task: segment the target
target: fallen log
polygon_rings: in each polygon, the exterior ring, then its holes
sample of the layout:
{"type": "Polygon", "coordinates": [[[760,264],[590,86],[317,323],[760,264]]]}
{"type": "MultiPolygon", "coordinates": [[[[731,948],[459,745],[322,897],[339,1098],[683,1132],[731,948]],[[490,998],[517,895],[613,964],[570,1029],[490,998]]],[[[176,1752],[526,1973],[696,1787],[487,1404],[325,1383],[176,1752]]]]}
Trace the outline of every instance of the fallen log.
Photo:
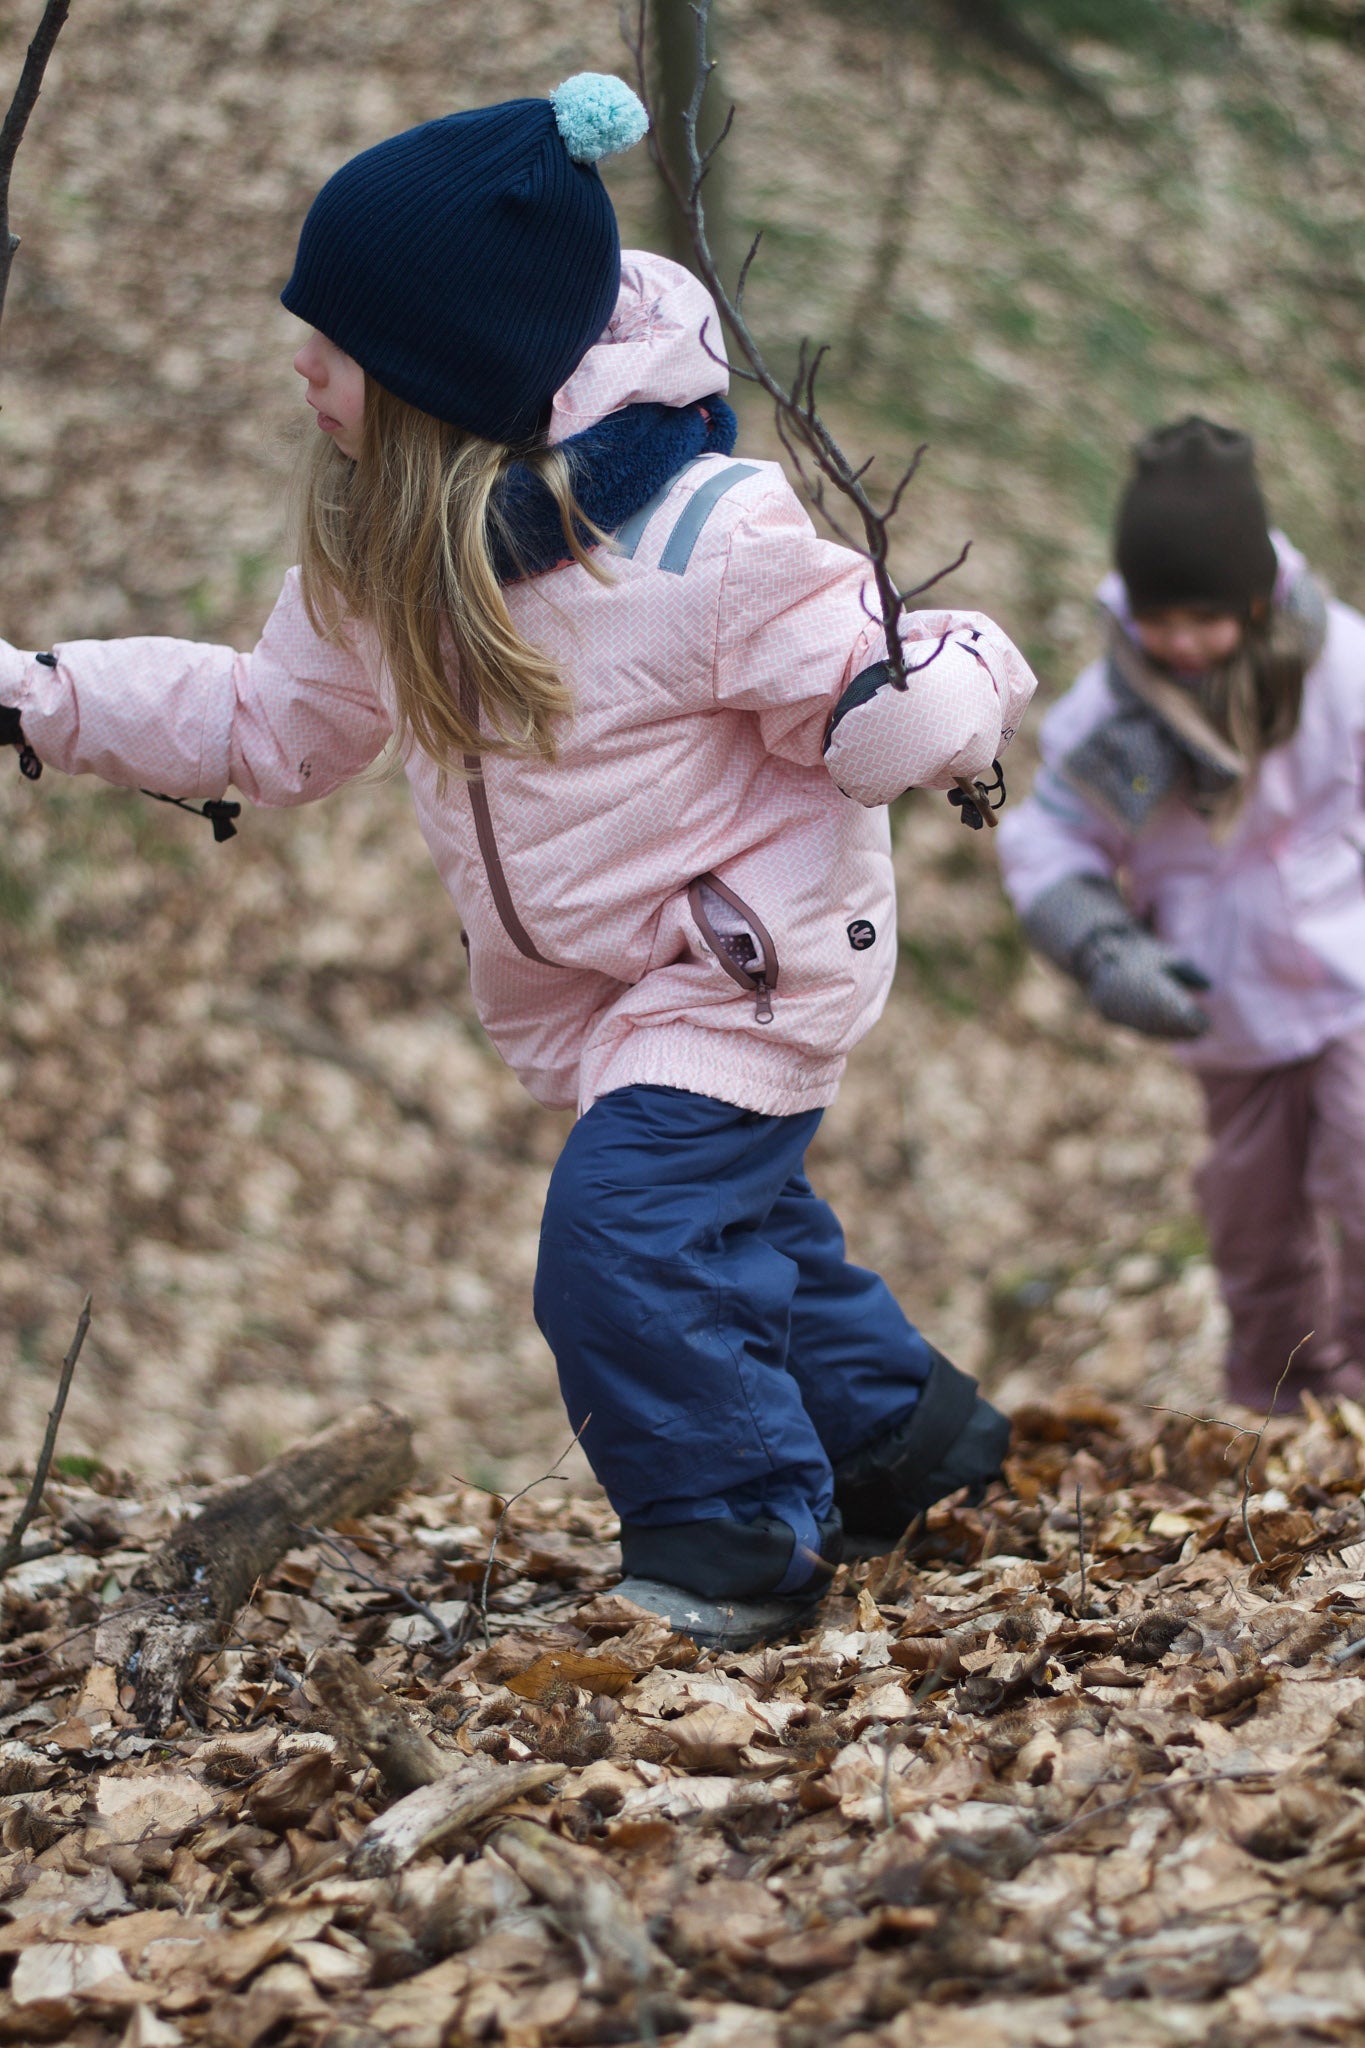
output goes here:
{"type": "Polygon", "coordinates": [[[388,1876],[400,1870],[425,1851],[439,1849],[522,1794],[551,1783],[565,1774],[564,1764],[535,1762],[498,1764],[485,1757],[456,1760],[456,1767],[440,1778],[417,1788],[370,1823],[350,1854],[349,1868],[358,1879],[388,1876]]]}
{"type": "Polygon", "coordinates": [[[216,1648],[255,1584],[300,1542],[302,1529],[371,1511],[411,1479],[415,1469],[409,1420],[377,1402],[365,1407],[273,1460],[251,1479],[229,1484],[210,1498],[196,1518],[183,1521],[135,1578],[128,1593],[99,1631],[97,1655],[118,1669],[121,1683],[135,1687],[132,1711],[151,1734],[163,1731],[175,1714],[182,1688],[197,1660],[216,1648]]]}
{"type": "Polygon", "coordinates": [[[548,1909],[564,1935],[577,1947],[584,1967],[583,1988],[591,1996],[619,1998],[673,1985],[679,1972],[653,1942],[637,1909],[622,1893],[605,1859],[589,1848],[564,1841],[532,1821],[516,1819],[499,1826],[488,1844],[548,1909]]]}
{"type": "Polygon", "coordinates": [[[462,1759],[443,1751],[423,1732],[401,1701],[379,1684],[351,1653],[326,1645],[317,1651],[308,1669],[308,1679],[338,1730],[376,1766],[388,1792],[400,1796],[445,1777],[462,1759]]]}

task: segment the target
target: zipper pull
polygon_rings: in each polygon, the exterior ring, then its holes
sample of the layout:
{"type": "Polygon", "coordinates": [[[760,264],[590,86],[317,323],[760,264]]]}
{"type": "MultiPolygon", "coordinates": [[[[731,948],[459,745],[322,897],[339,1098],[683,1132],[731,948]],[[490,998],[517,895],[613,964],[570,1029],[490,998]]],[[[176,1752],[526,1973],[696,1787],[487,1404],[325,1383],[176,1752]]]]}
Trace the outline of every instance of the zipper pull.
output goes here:
{"type": "Polygon", "coordinates": [[[773,1020],[773,1011],[771,995],[765,976],[761,972],[755,979],[755,1018],[758,1023],[767,1024],[773,1020]]]}

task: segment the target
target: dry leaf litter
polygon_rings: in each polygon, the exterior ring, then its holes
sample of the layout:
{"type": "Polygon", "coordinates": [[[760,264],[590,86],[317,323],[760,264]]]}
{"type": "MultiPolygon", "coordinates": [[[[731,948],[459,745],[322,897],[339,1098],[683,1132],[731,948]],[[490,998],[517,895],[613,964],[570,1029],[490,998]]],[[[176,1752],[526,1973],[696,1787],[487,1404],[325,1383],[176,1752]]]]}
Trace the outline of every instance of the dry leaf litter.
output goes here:
{"type": "Polygon", "coordinates": [[[412,1493],[298,1548],[262,1583],[163,1739],[141,1733],[100,1650],[100,1619],[195,1498],[53,1482],[33,1534],[57,1546],[6,1580],[0,1674],[0,2039],[150,2048],[179,2043],[369,2048],[369,2044],[670,2042],[693,2048],[1050,2048],[1359,2041],[1365,2028],[1360,1899],[1365,1887],[1365,1411],[1352,1407],[1269,1424],[1261,1440],[1213,1420],[1120,1407],[1075,1388],[1018,1413],[1007,1486],[976,1510],[951,1500],[932,1511],[904,1554],[843,1567],[808,1635],[736,1656],[703,1651],[612,1592],[614,1528],[604,1509],[545,1487],[510,1505],[474,1489],[412,1493]],[[349,1649],[441,1753],[450,1776],[397,1800],[323,1705],[309,1662],[349,1649]]]}

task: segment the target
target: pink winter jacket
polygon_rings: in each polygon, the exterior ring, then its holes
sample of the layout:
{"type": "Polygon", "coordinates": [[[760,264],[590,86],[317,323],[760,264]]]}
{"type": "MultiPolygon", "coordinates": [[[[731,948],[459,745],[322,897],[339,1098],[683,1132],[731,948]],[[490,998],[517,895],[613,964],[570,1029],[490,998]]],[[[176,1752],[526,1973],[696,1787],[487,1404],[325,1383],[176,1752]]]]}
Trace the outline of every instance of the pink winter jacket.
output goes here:
{"type": "MultiPolygon", "coordinates": [[[[557,763],[493,755],[478,782],[446,781],[419,751],[404,762],[421,828],[465,929],[475,1005],[488,1035],[538,1100],[579,1108],[630,1082],[673,1085],[773,1115],[803,1111],[831,1101],[848,1051],[881,1012],[897,953],[886,801],[910,786],[951,787],[956,777],[985,775],[1017,724],[1035,685],[1020,655],[985,617],[926,611],[906,622],[913,687],[840,693],[886,651],[865,561],[817,536],[777,465],[707,455],[681,471],[661,498],[622,528],[608,586],[571,563],[511,587],[507,599],[518,630],[551,653],[572,686],[575,708],[557,763]]],[[[255,804],[286,805],[321,797],[372,762],[392,733],[392,686],[366,630],[336,645],[312,631],[293,571],[253,653],[162,638],[61,644],[53,668],[0,643],[0,702],[19,709],[26,741],[52,767],[181,796],[220,796],[229,783],[255,804]]],[[[637,399],[682,406],[724,389],[719,326],[711,300],[686,271],[658,257],[627,253],[614,320],[556,399],[553,438],[563,439],[637,399]]]]}
{"type": "MultiPolygon", "coordinates": [[[[1208,1035],[1173,1047],[1183,1059],[1199,1067],[1247,1069],[1300,1061],[1365,1020],[1365,618],[1342,603],[1328,601],[1325,643],[1305,682],[1301,716],[1294,738],[1264,757],[1257,780],[1231,835],[1219,843],[1199,813],[1178,798],[1167,799],[1135,836],[1125,833],[1066,778],[1061,765],[1116,707],[1103,659],[1086,669],[1042,721],[1040,743],[1044,763],[1029,799],[1005,819],[996,836],[1008,891],[1021,913],[1057,881],[1071,874],[1118,876],[1130,905],[1162,938],[1209,977],[1213,989],[1199,998],[1212,1020],[1208,1035]]],[[[1280,601],[1304,572],[1303,558],[1278,534],[1280,601]]],[[[1101,603],[1126,622],[1124,586],[1112,575],[1101,588],[1101,603]]]]}

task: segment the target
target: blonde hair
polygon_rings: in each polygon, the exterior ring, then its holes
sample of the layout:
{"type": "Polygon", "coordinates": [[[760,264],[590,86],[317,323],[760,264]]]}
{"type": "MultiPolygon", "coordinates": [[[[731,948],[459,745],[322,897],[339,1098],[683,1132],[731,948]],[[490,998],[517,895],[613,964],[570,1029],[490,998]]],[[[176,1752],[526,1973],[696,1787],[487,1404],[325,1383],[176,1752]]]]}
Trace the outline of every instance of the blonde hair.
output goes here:
{"type": "Polygon", "coordinates": [[[445,773],[477,774],[480,753],[534,754],[551,763],[557,758],[556,723],[572,711],[571,692],[550,657],[523,638],[512,621],[495,561],[495,548],[515,564],[518,544],[498,509],[499,485],[518,461],[535,473],[558,508],[567,552],[601,581],[611,580],[582,537],[603,540],[575,503],[568,461],[560,450],[543,445],[514,449],[475,436],[409,406],[367,376],[360,451],[354,462],[321,435],[303,469],[298,516],[302,593],[310,621],[323,637],[337,637],[355,620],[373,629],[395,689],[398,743],[417,746],[445,773]]]}

